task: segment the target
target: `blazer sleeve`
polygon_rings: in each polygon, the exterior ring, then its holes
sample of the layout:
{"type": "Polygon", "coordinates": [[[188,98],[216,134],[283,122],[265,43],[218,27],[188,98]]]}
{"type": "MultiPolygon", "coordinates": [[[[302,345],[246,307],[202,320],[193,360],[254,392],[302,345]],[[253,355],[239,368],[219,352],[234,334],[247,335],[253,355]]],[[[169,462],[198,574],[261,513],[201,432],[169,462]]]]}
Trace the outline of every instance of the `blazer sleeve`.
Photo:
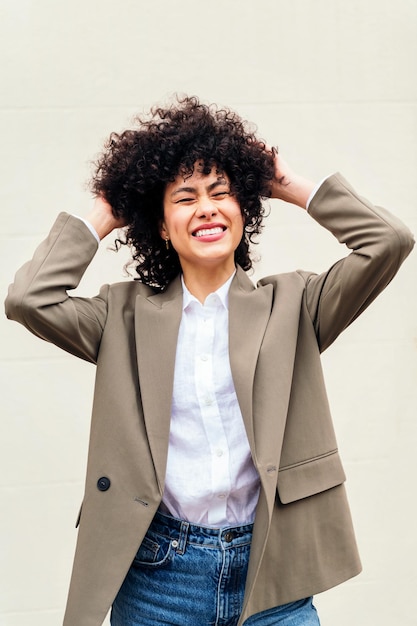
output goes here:
{"type": "Polygon", "coordinates": [[[107,301],[108,285],[102,288],[99,295],[93,298],[71,297],[67,292],[77,287],[86,269],[97,251],[98,242],[83,221],[62,212],[58,217],[49,234],[36,250],[32,259],[17,272],[14,282],[9,288],[8,295],[5,302],[5,310],[8,318],[20,322],[34,334],[57,345],[67,351],[90,362],[96,362],[100,343],[107,314],[107,301]]]}
{"type": "Polygon", "coordinates": [[[336,338],[376,297],[390,282],[413,247],[414,239],[410,231],[400,220],[384,209],[373,205],[358,194],[340,174],[335,174],[325,181],[314,197],[309,207],[309,213],[318,223],[330,231],[340,242],[345,244],[351,251],[349,255],[336,263],[325,273],[318,275],[305,275],[306,283],[305,297],[308,309],[313,322],[321,351],[325,350],[336,338]]]}

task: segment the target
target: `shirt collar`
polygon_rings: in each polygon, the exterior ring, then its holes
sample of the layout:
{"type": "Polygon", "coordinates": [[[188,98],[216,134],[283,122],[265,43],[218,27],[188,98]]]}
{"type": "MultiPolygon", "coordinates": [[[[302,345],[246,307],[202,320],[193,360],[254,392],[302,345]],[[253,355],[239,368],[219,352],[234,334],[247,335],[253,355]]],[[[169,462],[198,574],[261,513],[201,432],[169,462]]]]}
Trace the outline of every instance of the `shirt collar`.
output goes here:
{"type": "MultiPolygon", "coordinates": [[[[221,303],[226,310],[228,310],[228,303],[229,289],[232,281],[236,273],[236,269],[226,282],[222,285],[213,293],[217,295],[221,303]]],[[[191,293],[186,286],[182,274],[181,279],[183,291],[183,310],[185,310],[190,303],[194,301],[199,302],[191,293]]],[[[208,294],[208,296],[212,294],[208,294]]]]}

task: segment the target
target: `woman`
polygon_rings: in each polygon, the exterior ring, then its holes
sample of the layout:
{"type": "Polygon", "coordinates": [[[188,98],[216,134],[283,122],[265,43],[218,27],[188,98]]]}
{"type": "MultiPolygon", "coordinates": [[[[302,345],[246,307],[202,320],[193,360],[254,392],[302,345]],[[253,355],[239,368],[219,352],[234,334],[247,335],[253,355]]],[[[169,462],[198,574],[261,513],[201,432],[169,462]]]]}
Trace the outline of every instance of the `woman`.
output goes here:
{"type": "Polygon", "coordinates": [[[167,109],[157,108],[134,129],[112,135],[98,163],[93,182],[96,201],[85,221],[62,213],[32,259],[17,274],[6,302],[7,314],[39,336],[80,357],[98,364],[86,485],[64,626],[99,626],[112,604],[112,626],[174,624],[183,626],[224,625],[319,625],[311,596],[358,574],[360,565],[344,488],[345,475],[339,458],[322,376],[320,354],[370,303],[391,280],[414,245],[410,232],[397,218],[360,197],[339,174],[318,185],[292,172],[274,149],[269,149],[234,112],[201,105],[196,98],[184,98],[167,109]],[[322,275],[298,272],[267,277],[254,286],[244,272],[250,268],[249,243],[262,227],[264,197],[277,198],[308,209],[310,215],[350,248],[351,252],[322,275]],[[101,238],[121,227],[126,228],[123,242],[131,247],[138,280],[103,287],[91,300],[69,296],[91,261],[101,238]]]}

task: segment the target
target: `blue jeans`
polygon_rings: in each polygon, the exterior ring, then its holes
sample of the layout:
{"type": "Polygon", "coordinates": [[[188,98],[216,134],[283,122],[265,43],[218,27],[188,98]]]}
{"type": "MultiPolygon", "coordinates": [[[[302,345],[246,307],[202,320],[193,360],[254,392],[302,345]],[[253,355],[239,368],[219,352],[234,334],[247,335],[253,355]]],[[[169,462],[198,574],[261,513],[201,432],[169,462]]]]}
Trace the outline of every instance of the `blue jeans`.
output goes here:
{"type": "MultiPolygon", "coordinates": [[[[113,604],[111,618],[111,626],[236,626],[242,609],[252,533],[252,525],[217,529],[198,526],[157,512],[155,517],[143,541],[113,604]]],[[[245,626],[319,626],[319,619],[310,597],[302,600],[264,611],[245,620],[245,626]]]]}

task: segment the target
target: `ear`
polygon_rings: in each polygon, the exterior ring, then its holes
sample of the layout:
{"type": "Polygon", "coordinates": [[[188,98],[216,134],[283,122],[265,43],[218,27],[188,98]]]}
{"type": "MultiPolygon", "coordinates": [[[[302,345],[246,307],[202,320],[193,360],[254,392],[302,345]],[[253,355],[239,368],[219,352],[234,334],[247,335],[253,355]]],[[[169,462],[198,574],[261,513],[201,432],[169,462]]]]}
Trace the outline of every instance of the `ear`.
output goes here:
{"type": "Polygon", "coordinates": [[[159,233],[162,239],[167,240],[165,239],[169,238],[169,234],[164,221],[162,219],[159,224],[159,233]]]}

